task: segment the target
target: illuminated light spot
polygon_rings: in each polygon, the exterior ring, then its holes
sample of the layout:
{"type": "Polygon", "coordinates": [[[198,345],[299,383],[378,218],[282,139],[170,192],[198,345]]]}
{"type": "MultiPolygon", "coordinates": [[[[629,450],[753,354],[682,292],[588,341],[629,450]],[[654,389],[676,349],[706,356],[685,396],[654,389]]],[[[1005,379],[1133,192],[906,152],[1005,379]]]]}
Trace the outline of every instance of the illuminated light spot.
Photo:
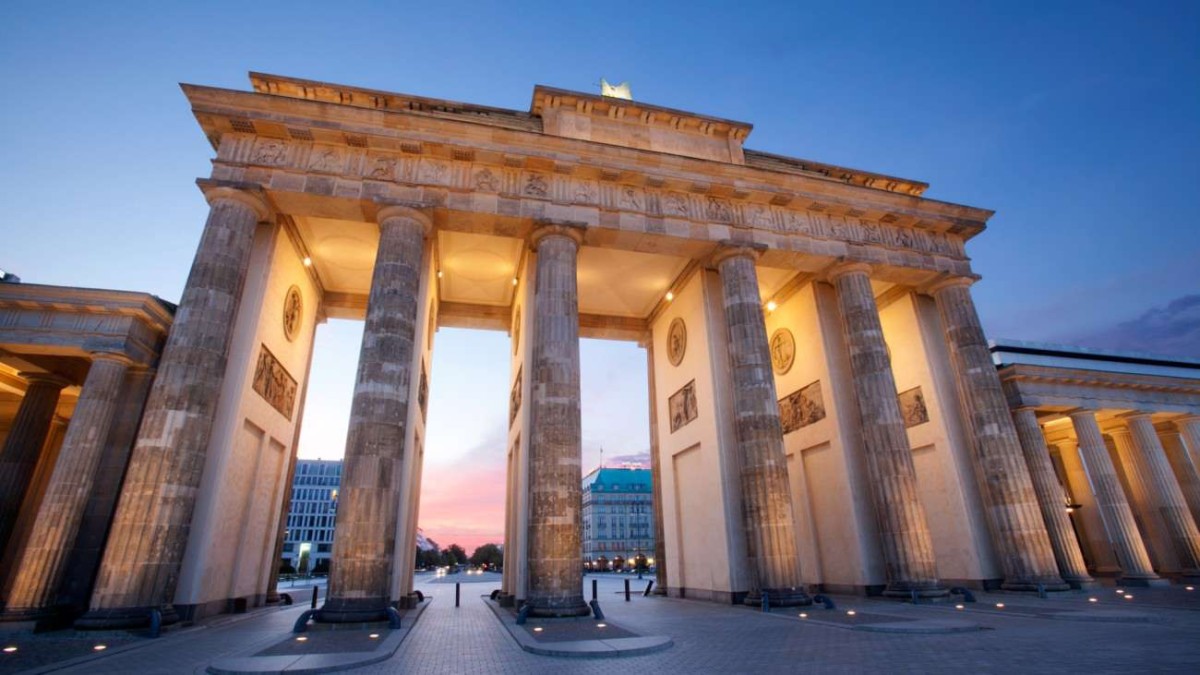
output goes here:
{"type": "Polygon", "coordinates": [[[518,280],[517,278],[513,278],[512,280],[512,284],[513,286],[517,286],[518,284],[518,280]]]}
{"type": "Polygon", "coordinates": [[[607,627],[607,624],[605,623],[598,623],[597,626],[599,628],[603,628],[607,627]]]}
{"type": "Polygon", "coordinates": [[[1124,594],[1124,599],[1129,600],[1135,599],[1134,598],[1134,596],[1130,594],[1126,594],[1125,596],[1124,594]]]}
{"type": "Polygon", "coordinates": [[[1192,586],[1186,586],[1185,589],[1187,591],[1194,591],[1194,587],[1192,586]]]}
{"type": "Polygon", "coordinates": [[[1094,603],[1098,602],[1098,599],[1094,597],[1090,597],[1088,600],[1089,602],[1094,603]]]}
{"type": "Polygon", "coordinates": [[[772,312],[776,310],[777,308],[777,303],[773,300],[768,302],[766,306],[768,311],[772,312]]]}
{"type": "Polygon", "coordinates": [[[296,641],[300,642],[304,642],[308,640],[308,636],[300,636],[296,638],[296,641]]]}
{"type": "Polygon", "coordinates": [[[94,652],[95,651],[102,651],[106,649],[107,649],[107,645],[102,644],[98,644],[93,647],[94,652]]]}
{"type": "Polygon", "coordinates": [[[799,616],[799,618],[804,619],[808,618],[808,617],[807,613],[800,613],[799,616]]]}
{"type": "Polygon", "coordinates": [[[673,292],[668,291],[665,297],[668,302],[672,301],[675,297],[673,293],[673,292]]]}
{"type": "Polygon", "coordinates": [[[371,639],[377,639],[379,638],[379,634],[377,633],[373,633],[368,636],[371,639]]]}
{"type": "Polygon", "coordinates": [[[441,279],[442,277],[443,279],[443,273],[440,269],[437,273],[437,278],[441,279]]]}
{"type": "Polygon", "coordinates": [[[305,267],[311,267],[313,262],[311,258],[312,257],[305,256],[307,257],[304,257],[302,262],[305,267]]]}
{"type": "Polygon", "coordinates": [[[995,607],[996,606],[998,608],[1004,608],[1006,604],[1002,603],[996,603],[995,607]]]}
{"type": "Polygon", "coordinates": [[[848,616],[854,616],[856,615],[856,611],[854,610],[848,610],[847,613],[848,616]]]}
{"type": "Polygon", "coordinates": [[[964,609],[964,605],[960,604],[956,604],[955,607],[958,610],[962,610],[964,609]]]}
{"type": "Polygon", "coordinates": [[[541,627],[536,627],[532,630],[534,630],[534,632],[542,632],[544,629],[541,627]]]}
{"type": "Polygon", "coordinates": [[[6,653],[13,653],[19,650],[16,646],[7,646],[3,648],[3,652],[6,653]]]}
{"type": "Polygon", "coordinates": [[[1116,589],[1116,593],[1119,595],[1120,595],[1124,594],[1124,590],[1122,589],[1116,589]]]}

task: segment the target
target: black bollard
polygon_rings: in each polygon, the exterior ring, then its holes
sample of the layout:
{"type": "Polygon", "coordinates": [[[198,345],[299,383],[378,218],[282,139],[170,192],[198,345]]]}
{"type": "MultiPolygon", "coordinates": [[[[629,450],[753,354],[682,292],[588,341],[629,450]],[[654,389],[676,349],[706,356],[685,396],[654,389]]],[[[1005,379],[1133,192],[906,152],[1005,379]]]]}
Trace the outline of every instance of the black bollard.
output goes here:
{"type": "Polygon", "coordinates": [[[460,592],[461,594],[460,582],[456,582],[455,586],[456,588],[455,606],[457,609],[460,605],[460,592]]]}
{"type": "Polygon", "coordinates": [[[643,593],[643,597],[649,597],[655,582],[651,579],[647,584],[646,588],[643,593]]]}
{"type": "Polygon", "coordinates": [[[624,581],[624,587],[625,601],[628,602],[631,600],[630,591],[630,581],[627,577],[624,581]]]}
{"type": "Polygon", "coordinates": [[[318,586],[314,585],[312,595],[311,604],[311,608],[316,609],[318,604],[318,600],[319,590],[318,586]]]}
{"type": "Polygon", "coordinates": [[[598,581],[595,579],[591,580],[592,586],[592,599],[593,601],[597,600],[598,596],[598,581]]]}

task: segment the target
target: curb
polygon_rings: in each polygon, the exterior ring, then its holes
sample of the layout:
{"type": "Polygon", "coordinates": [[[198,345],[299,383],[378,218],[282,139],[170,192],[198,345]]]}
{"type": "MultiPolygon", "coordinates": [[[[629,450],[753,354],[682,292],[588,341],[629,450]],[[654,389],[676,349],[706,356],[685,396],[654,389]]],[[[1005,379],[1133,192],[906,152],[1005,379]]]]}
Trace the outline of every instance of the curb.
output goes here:
{"type": "Polygon", "coordinates": [[[488,598],[483,596],[482,601],[488,606],[523,650],[537,655],[576,658],[608,658],[645,655],[668,649],[674,645],[673,640],[667,636],[653,636],[599,640],[568,641],[553,643],[542,643],[538,642],[517,626],[513,617],[488,598]]]}

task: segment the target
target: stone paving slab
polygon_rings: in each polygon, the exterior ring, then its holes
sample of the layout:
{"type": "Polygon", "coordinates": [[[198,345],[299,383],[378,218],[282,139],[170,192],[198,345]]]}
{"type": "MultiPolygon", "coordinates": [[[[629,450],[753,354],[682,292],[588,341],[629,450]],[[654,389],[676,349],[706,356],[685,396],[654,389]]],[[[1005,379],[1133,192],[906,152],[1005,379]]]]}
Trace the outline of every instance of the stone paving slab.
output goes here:
{"type": "MultiPolygon", "coordinates": [[[[669,636],[639,636],[628,630],[620,629],[620,634],[631,636],[600,639],[570,639],[541,641],[523,626],[517,624],[514,614],[485,596],[483,601],[504,626],[512,637],[523,650],[537,655],[582,658],[605,658],[644,655],[668,649],[674,644],[669,636]]],[[[560,631],[566,636],[579,631],[560,631]]]]}

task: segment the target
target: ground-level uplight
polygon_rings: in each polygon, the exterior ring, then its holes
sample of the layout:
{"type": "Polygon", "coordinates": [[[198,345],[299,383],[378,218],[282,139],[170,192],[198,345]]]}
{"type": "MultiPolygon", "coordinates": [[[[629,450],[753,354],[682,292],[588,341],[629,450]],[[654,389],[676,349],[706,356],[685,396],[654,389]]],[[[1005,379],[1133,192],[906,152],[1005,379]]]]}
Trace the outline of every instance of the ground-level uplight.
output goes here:
{"type": "Polygon", "coordinates": [[[1186,586],[1185,589],[1187,591],[1194,591],[1194,586],[1186,586]]]}
{"type": "Polygon", "coordinates": [[[995,604],[996,608],[1001,608],[1001,609],[1005,607],[1005,604],[1003,603],[997,603],[995,604]]]}
{"type": "Polygon", "coordinates": [[[1130,594],[1126,594],[1123,596],[1125,600],[1130,600],[1134,599],[1134,596],[1130,594]]]}
{"type": "Polygon", "coordinates": [[[1094,603],[1098,602],[1098,599],[1094,597],[1089,597],[1088,600],[1089,602],[1094,603]]]}
{"type": "Polygon", "coordinates": [[[599,628],[603,628],[607,627],[607,624],[605,623],[598,623],[597,626],[599,628]]]}
{"type": "Polygon", "coordinates": [[[94,652],[95,651],[102,651],[106,649],[107,649],[107,645],[103,644],[98,644],[93,647],[94,652]]]}
{"type": "Polygon", "coordinates": [[[854,616],[856,615],[856,611],[854,610],[849,610],[846,612],[848,616],[854,616]]]}
{"type": "Polygon", "coordinates": [[[541,627],[536,627],[532,629],[535,632],[542,632],[544,629],[541,627]]]}
{"type": "Polygon", "coordinates": [[[13,653],[17,651],[18,651],[18,647],[9,645],[11,646],[5,646],[2,651],[5,653],[13,653]]]}
{"type": "Polygon", "coordinates": [[[304,642],[308,640],[308,636],[300,636],[296,638],[296,641],[300,642],[304,642]]]}
{"type": "Polygon", "coordinates": [[[371,639],[377,639],[379,638],[379,634],[377,633],[372,633],[367,636],[371,639]]]}
{"type": "Polygon", "coordinates": [[[955,607],[958,610],[962,610],[965,608],[963,604],[956,604],[955,607]]]}
{"type": "Polygon", "coordinates": [[[800,613],[799,616],[799,618],[804,619],[808,618],[808,617],[807,613],[800,613]]]}

